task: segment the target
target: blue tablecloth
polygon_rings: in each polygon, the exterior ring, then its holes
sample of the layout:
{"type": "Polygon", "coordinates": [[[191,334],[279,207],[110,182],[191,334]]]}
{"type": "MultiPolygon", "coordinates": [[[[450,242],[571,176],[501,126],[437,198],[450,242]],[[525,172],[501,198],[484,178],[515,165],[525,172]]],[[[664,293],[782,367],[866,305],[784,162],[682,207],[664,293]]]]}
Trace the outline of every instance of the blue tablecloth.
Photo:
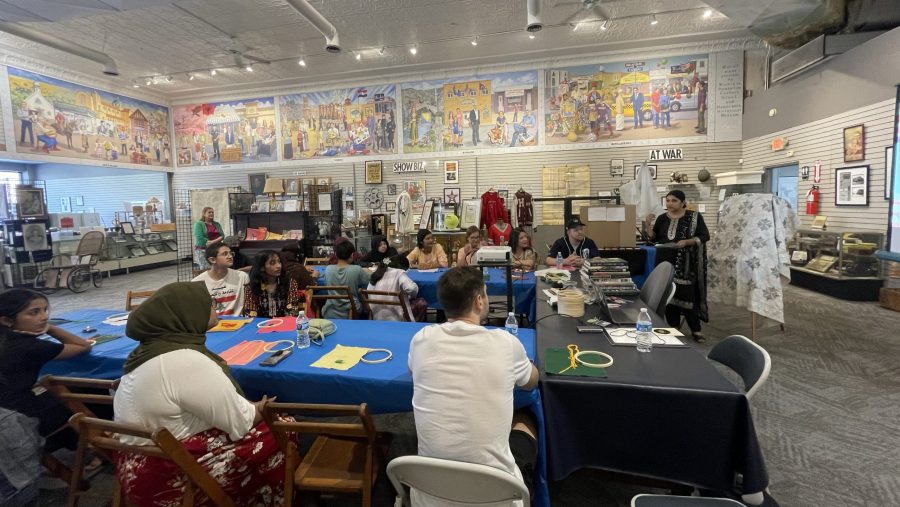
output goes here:
{"type": "MultiPolygon", "coordinates": [[[[521,279],[513,279],[512,283],[516,314],[526,315],[532,324],[535,320],[536,288],[535,274],[532,272],[521,275],[521,279]]],[[[429,307],[442,309],[437,297],[437,283],[439,278],[447,269],[442,267],[436,271],[430,272],[422,272],[413,268],[407,271],[408,276],[419,286],[419,297],[423,297],[427,302],[429,307]]],[[[505,269],[499,268],[488,268],[484,271],[489,275],[486,281],[488,295],[506,295],[506,278],[505,269]]],[[[325,269],[318,267],[320,275],[318,282],[321,286],[325,283],[322,274],[325,269]]]]}
{"type": "MultiPolygon", "coordinates": [[[[428,324],[384,321],[335,320],[337,331],[326,338],[324,346],[298,350],[274,367],[263,367],[258,364],[265,356],[260,357],[245,366],[233,366],[233,373],[249,399],[259,399],[262,395],[275,396],[282,402],[367,404],[373,413],[412,412],[413,385],[407,362],[410,340],[417,331],[428,324]],[[390,349],[394,358],[388,362],[374,365],[361,363],[344,372],[310,367],[312,363],[334,348],[336,344],[390,349]]],[[[107,379],[120,378],[125,359],[138,343],[124,337],[96,345],[89,354],[65,360],[49,362],[41,373],[48,374],[107,379]]],[[[546,452],[540,390],[529,391],[515,391],[515,404],[517,408],[527,407],[533,412],[538,423],[540,445],[537,465],[536,490],[536,504],[549,506],[549,494],[546,477],[546,452]]],[[[258,334],[255,324],[248,324],[238,331],[207,334],[207,347],[218,354],[245,340],[273,341],[296,338],[293,332],[258,334]]],[[[102,324],[106,317],[120,312],[108,310],[83,310],[66,314],[61,317],[72,322],[60,326],[76,334],[88,324],[98,329],[98,333],[124,335],[125,327],[102,324]]],[[[533,330],[520,328],[519,337],[530,359],[535,358],[535,335],[533,330]]],[[[535,288],[532,275],[532,293],[535,288]]]]}

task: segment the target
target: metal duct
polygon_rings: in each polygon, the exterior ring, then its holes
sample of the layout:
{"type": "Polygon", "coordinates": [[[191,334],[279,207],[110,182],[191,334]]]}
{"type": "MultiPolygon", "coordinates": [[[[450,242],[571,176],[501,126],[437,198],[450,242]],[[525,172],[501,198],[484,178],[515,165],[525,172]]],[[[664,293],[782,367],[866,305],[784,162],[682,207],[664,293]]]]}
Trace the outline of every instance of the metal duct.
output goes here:
{"type": "Polygon", "coordinates": [[[306,0],[284,0],[290,5],[312,24],[317,30],[325,36],[326,40],[325,50],[331,53],[340,53],[339,34],[334,26],[306,0]]]}
{"type": "Polygon", "coordinates": [[[526,0],[527,4],[527,21],[526,30],[529,32],[535,32],[540,31],[543,27],[543,23],[541,17],[541,4],[540,0],[526,0]]]}
{"type": "Polygon", "coordinates": [[[70,42],[46,35],[42,33],[21,25],[0,21],[0,31],[8,33],[39,44],[45,45],[64,52],[96,62],[102,65],[104,74],[112,76],[119,76],[116,62],[107,54],[70,42]]]}

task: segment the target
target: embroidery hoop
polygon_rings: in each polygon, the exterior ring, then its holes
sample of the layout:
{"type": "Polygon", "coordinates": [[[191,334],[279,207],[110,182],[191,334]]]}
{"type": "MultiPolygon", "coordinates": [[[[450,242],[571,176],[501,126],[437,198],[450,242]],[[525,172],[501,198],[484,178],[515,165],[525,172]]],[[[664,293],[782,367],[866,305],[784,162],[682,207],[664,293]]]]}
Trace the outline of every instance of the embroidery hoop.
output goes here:
{"type": "Polygon", "coordinates": [[[115,314],[110,316],[103,320],[103,324],[116,325],[122,325],[126,323],[130,314],[130,312],[126,313],[115,314]]]}
{"type": "Polygon", "coordinates": [[[294,342],[290,340],[279,340],[274,342],[270,342],[263,348],[264,352],[270,352],[275,353],[290,349],[294,347],[294,342]],[[287,343],[289,346],[277,350],[273,350],[269,347],[275,346],[282,343],[287,343]]]}
{"type": "Polygon", "coordinates": [[[377,349],[371,349],[367,352],[360,358],[360,362],[367,364],[378,364],[386,362],[392,358],[392,352],[387,349],[379,348],[377,349]],[[374,352],[385,352],[388,354],[384,357],[379,359],[371,360],[365,358],[366,355],[373,353],[374,352]]]}
{"type": "Polygon", "coordinates": [[[575,361],[582,365],[586,367],[593,368],[605,368],[610,366],[614,363],[614,359],[609,355],[603,352],[587,350],[588,351],[581,351],[575,354],[575,361]],[[607,358],[609,362],[603,363],[592,363],[584,361],[581,357],[587,355],[592,355],[601,356],[607,358]]]}
{"type": "Polygon", "coordinates": [[[285,320],[278,318],[274,318],[257,323],[257,328],[262,329],[274,328],[279,326],[283,324],[285,320]]]}

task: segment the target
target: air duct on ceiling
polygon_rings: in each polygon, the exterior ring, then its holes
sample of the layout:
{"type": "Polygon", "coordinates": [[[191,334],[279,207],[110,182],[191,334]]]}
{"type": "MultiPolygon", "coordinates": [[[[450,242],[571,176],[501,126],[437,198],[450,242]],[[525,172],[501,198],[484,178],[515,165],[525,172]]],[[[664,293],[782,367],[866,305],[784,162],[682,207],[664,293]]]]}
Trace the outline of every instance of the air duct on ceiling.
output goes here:
{"type": "Polygon", "coordinates": [[[326,40],[325,50],[331,53],[338,53],[341,51],[338,32],[334,26],[306,0],[284,0],[290,5],[312,24],[317,30],[325,36],[326,40]]]}
{"type": "Polygon", "coordinates": [[[535,32],[540,31],[543,27],[543,23],[541,17],[541,7],[540,0],[526,0],[527,4],[527,21],[526,30],[529,32],[535,32]]]}
{"type": "Polygon", "coordinates": [[[58,50],[93,61],[102,65],[104,74],[118,77],[119,73],[116,62],[107,54],[70,42],[59,39],[34,30],[28,27],[17,24],[0,21],[0,31],[5,32],[36,43],[51,47],[58,50]]]}

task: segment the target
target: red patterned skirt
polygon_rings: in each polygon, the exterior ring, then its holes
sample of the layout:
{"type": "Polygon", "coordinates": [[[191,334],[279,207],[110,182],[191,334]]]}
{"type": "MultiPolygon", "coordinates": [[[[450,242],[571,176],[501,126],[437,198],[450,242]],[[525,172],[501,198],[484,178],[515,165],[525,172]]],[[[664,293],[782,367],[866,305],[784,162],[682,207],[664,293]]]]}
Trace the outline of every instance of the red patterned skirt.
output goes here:
{"type": "MultiPolygon", "coordinates": [[[[192,436],[182,441],[183,445],[223,488],[238,506],[280,506],[283,502],[284,457],[266,424],[262,422],[237,441],[233,441],[221,430],[211,429],[192,436]]],[[[181,505],[186,479],[173,462],[147,456],[119,453],[116,457],[117,478],[129,502],[138,507],[173,507],[181,505]]],[[[198,490],[195,505],[211,505],[209,499],[198,490]]]]}

